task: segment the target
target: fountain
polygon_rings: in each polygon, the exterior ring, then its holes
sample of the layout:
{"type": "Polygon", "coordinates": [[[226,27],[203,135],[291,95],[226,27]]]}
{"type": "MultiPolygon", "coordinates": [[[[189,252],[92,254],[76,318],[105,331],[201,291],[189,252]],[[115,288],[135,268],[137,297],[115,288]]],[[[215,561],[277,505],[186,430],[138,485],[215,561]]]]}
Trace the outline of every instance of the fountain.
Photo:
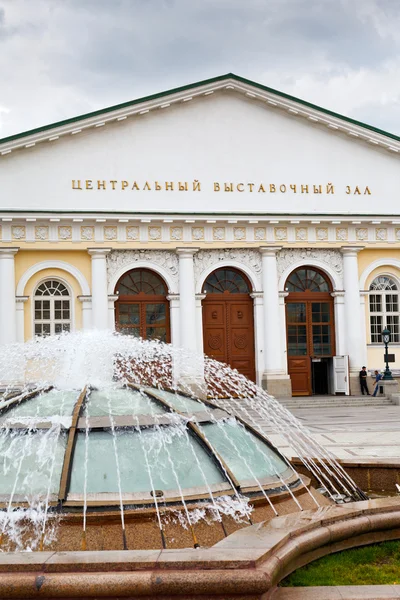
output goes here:
{"type": "Polygon", "coordinates": [[[0,348],[0,598],[109,598],[126,597],[161,598],[264,598],[276,583],[295,568],[329,552],[382,539],[396,539],[400,530],[400,513],[397,497],[370,501],[342,467],[277,400],[228,366],[162,343],[146,341],[114,333],[92,331],[55,336],[0,348]],[[298,469],[268,441],[260,424],[284,437],[295,453],[298,469]]]}
{"type": "Polygon", "coordinates": [[[272,397],[226,365],[156,342],[147,342],[118,334],[92,332],[37,339],[29,343],[3,348],[0,352],[0,380],[5,388],[0,406],[0,551],[6,551],[198,547],[216,542],[241,527],[282,514],[325,505],[336,499],[360,500],[366,497],[334,459],[310,437],[302,425],[272,397]],[[257,414],[288,440],[309,471],[324,490],[325,497],[311,488],[309,479],[295,471],[290,462],[273,447],[259,429],[257,414]]]}

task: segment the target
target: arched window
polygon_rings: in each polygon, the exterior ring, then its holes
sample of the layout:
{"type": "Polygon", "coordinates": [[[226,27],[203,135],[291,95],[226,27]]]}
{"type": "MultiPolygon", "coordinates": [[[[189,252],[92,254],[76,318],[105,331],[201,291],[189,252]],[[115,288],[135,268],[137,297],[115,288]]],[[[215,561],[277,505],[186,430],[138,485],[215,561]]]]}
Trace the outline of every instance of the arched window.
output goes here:
{"type": "Polygon", "coordinates": [[[306,267],[297,269],[291,273],[286,282],[286,290],[290,292],[331,292],[331,287],[327,278],[320,272],[312,268],[306,267]]]}
{"type": "Polygon", "coordinates": [[[117,283],[115,290],[119,297],[116,307],[116,329],[124,334],[145,339],[158,339],[165,342],[170,342],[169,304],[167,298],[167,287],[163,279],[154,271],[138,268],[125,273],[117,283]]]}
{"type": "Polygon", "coordinates": [[[52,279],[46,281],[39,285],[34,294],[34,332],[35,336],[46,336],[71,331],[71,301],[69,292],[65,285],[57,280],[52,279]]]}
{"type": "Polygon", "coordinates": [[[208,276],[203,286],[203,292],[210,293],[222,293],[227,292],[235,294],[242,293],[250,293],[250,286],[241,272],[228,268],[219,268],[208,276]]]}
{"type": "Polygon", "coordinates": [[[370,286],[369,304],[370,314],[370,323],[371,343],[382,343],[381,331],[387,327],[392,333],[391,341],[398,344],[400,340],[399,321],[399,303],[398,286],[394,279],[385,275],[380,275],[374,279],[370,286]]]}

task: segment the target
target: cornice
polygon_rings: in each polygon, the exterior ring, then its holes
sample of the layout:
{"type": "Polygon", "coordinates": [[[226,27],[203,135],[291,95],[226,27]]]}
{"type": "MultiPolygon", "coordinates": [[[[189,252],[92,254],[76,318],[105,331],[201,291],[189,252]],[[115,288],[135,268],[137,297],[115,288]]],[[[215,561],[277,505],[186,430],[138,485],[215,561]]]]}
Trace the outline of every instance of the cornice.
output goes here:
{"type": "Polygon", "coordinates": [[[306,119],[314,126],[326,127],[332,132],[349,136],[352,140],[365,142],[376,148],[382,148],[394,154],[400,153],[400,137],[317,106],[310,103],[232,74],[222,76],[185,86],[87,114],[8,137],[0,140],[0,156],[7,155],[16,150],[31,148],[43,142],[54,142],[66,136],[75,136],[85,131],[102,127],[134,117],[138,118],[149,113],[161,110],[165,110],[174,105],[185,103],[219,92],[241,94],[249,100],[264,104],[267,109],[284,111],[294,118],[306,119]]]}

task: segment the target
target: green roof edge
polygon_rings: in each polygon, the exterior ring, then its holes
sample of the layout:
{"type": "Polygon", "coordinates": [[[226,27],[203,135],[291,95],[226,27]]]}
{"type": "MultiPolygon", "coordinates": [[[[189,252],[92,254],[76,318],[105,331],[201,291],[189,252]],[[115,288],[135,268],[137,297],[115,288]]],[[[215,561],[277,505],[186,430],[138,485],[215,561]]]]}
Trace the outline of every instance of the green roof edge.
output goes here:
{"type": "Polygon", "coordinates": [[[175,88],[115,105],[67,119],[49,124],[0,139],[0,145],[9,142],[38,133],[74,123],[93,117],[138,104],[191,89],[229,79],[232,79],[237,81],[274,94],[285,99],[290,100],[328,115],[332,116],[400,142],[400,136],[382,130],[373,126],[340,114],[274,89],[253,81],[231,73],[218,76],[175,88]]]}

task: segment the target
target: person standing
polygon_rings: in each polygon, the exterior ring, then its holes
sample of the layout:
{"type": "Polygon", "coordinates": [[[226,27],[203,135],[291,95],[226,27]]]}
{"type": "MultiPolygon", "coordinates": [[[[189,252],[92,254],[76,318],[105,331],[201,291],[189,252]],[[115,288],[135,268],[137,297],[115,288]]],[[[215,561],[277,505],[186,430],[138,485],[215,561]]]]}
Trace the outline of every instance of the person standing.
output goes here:
{"type": "Polygon", "coordinates": [[[370,395],[368,388],[367,381],[367,373],[366,368],[364,365],[359,373],[360,384],[362,395],[364,395],[364,390],[368,396],[369,395],[370,395]]]}
{"type": "Polygon", "coordinates": [[[375,371],[375,388],[373,394],[374,398],[376,396],[379,388],[379,383],[382,378],[382,376],[376,369],[375,371]]]}

